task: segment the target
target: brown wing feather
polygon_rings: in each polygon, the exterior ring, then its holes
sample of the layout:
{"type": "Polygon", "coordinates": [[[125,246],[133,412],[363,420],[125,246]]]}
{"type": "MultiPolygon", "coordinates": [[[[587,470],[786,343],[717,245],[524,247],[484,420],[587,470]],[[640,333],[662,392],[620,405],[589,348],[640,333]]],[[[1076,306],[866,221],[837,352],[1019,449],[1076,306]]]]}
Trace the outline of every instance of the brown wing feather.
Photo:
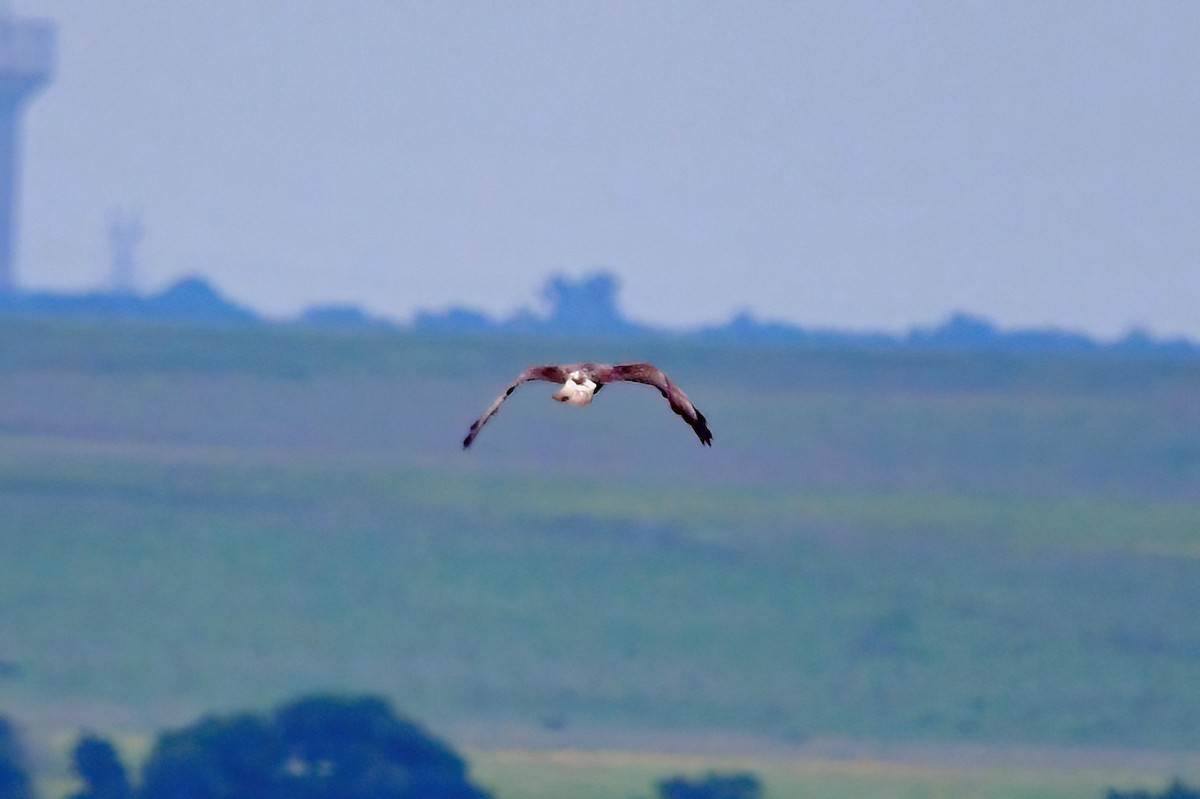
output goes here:
{"type": "Polygon", "coordinates": [[[598,382],[627,381],[641,383],[653,386],[666,398],[672,410],[689,424],[704,445],[711,446],[713,436],[707,425],[707,419],[693,404],[684,392],[675,385],[660,368],[648,363],[632,363],[599,368],[596,373],[598,382]]]}
{"type": "Polygon", "coordinates": [[[520,375],[497,397],[480,418],[472,424],[468,434],[463,441],[464,450],[470,447],[482,428],[519,385],[531,381],[542,381],[563,383],[569,373],[566,368],[556,365],[543,365],[529,368],[520,375]]]}

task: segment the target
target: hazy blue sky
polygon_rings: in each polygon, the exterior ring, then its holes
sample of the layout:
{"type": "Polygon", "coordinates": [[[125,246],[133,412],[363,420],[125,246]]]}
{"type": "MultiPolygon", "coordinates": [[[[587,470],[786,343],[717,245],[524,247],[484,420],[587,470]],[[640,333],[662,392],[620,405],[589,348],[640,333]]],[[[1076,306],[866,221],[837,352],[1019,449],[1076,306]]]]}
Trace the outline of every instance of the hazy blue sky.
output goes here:
{"type": "Polygon", "coordinates": [[[957,308],[982,313],[1007,326],[1054,324],[1110,337],[1135,324],[1200,338],[1200,6],[1198,2],[568,2],[400,2],[396,0],[10,0],[16,14],[50,17],[60,24],[59,74],[26,115],[19,279],[29,288],[79,289],[101,285],[108,269],[107,225],[115,207],[140,208],[147,233],[139,253],[142,287],[152,290],[190,272],[210,276],[232,296],[277,315],[319,302],[351,301],[396,318],[458,302],[503,314],[531,301],[547,274],[609,268],[622,277],[624,306],[634,318],[681,326],[724,320],[737,310],[812,325],[893,329],[934,322],[957,308]]]}

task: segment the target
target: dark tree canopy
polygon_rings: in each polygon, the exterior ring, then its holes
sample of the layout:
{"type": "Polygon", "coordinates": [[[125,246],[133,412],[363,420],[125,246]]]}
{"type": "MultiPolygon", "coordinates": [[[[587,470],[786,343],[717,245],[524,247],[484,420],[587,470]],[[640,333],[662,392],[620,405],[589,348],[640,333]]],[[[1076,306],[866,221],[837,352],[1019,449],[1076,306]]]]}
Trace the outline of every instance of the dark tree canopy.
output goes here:
{"type": "Polygon", "coordinates": [[[488,799],[488,795],[469,783],[465,763],[456,753],[414,725],[397,717],[385,700],[371,697],[314,696],[287,703],[266,716],[252,714],[206,719],[190,727],[161,735],[146,763],[139,799],[408,799],[488,799]]]}
{"type": "Polygon", "coordinates": [[[553,329],[567,329],[579,332],[619,334],[637,332],[639,327],[624,318],[619,308],[617,297],[620,285],[618,279],[610,272],[599,272],[575,280],[561,275],[552,277],[543,288],[542,295],[551,308],[546,324],[553,329]]]}
{"type": "Polygon", "coordinates": [[[143,768],[143,784],[138,796],[165,799],[192,797],[198,799],[220,799],[255,796],[275,796],[276,771],[283,758],[282,746],[267,721],[254,715],[243,714],[224,718],[207,718],[190,727],[161,734],[143,768]]]}
{"type": "Polygon", "coordinates": [[[755,775],[747,773],[709,774],[698,780],[689,780],[683,777],[675,777],[658,783],[658,792],[660,799],[761,799],[762,793],[761,783],[755,775]]]}
{"type": "Polygon", "coordinates": [[[25,765],[24,755],[14,727],[5,717],[0,717],[0,799],[32,799],[33,795],[31,784],[25,765]]]}
{"type": "Polygon", "coordinates": [[[120,760],[115,749],[108,741],[92,735],[85,735],[77,743],[72,752],[72,762],[74,770],[84,784],[84,789],[70,799],[129,799],[132,792],[125,769],[120,760]]]}

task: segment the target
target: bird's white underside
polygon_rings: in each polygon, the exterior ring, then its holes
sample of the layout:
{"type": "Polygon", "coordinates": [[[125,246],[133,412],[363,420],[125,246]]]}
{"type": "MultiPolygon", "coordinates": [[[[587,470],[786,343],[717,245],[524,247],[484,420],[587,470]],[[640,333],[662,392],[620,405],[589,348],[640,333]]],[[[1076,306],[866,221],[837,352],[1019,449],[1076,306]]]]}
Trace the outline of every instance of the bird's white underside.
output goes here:
{"type": "Polygon", "coordinates": [[[591,403],[596,387],[596,383],[579,372],[573,372],[568,377],[561,388],[553,394],[553,398],[557,401],[581,407],[591,403]]]}

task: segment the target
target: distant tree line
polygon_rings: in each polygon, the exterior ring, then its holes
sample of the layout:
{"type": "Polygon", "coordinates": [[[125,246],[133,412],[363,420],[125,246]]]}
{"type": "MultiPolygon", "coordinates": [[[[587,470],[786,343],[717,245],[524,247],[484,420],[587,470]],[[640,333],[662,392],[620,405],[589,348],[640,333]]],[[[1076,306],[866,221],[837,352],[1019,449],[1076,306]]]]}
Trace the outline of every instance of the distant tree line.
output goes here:
{"type": "Polygon", "coordinates": [[[92,292],[73,294],[46,292],[19,292],[0,294],[0,314],[12,314],[21,316],[130,319],[160,321],[188,321],[206,324],[233,325],[257,324],[261,321],[256,312],[226,299],[209,282],[197,277],[187,277],[154,295],[144,296],[127,293],[92,292]]]}
{"type": "MultiPolygon", "coordinates": [[[[266,714],[250,713],[208,717],[190,726],[160,734],[142,768],[140,784],[134,785],[112,744],[92,734],[83,735],[72,751],[72,766],[83,787],[68,799],[491,799],[490,794],[470,782],[465,762],[456,752],[414,724],[396,716],[386,701],[379,698],[317,695],[287,703],[266,714]]],[[[12,725],[0,718],[0,799],[33,799],[32,787],[12,725]]]]}
{"type": "Polygon", "coordinates": [[[575,280],[559,275],[549,278],[541,294],[550,311],[540,315],[523,309],[505,320],[494,320],[478,310],[456,307],[440,312],[418,312],[412,326],[419,331],[441,333],[488,333],[581,334],[620,337],[683,336],[701,341],[890,350],[963,350],[1014,353],[1148,355],[1186,357],[1200,356],[1200,345],[1185,338],[1158,339],[1143,330],[1134,330],[1115,342],[1103,343],[1083,334],[1054,328],[1002,331],[986,318],[964,313],[953,314],[938,326],[917,328],[898,334],[815,328],[757,319],[749,312],[738,313],[727,323],[684,333],[670,331],[629,321],[621,312],[617,298],[620,282],[614,274],[602,271],[575,280]]]}
{"type": "MultiPolygon", "coordinates": [[[[315,695],[288,702],[267,713],[245,713],[206,717],[191,725],[160,733],[140,770],[140,782],[132,781],[113,744],[92,733],[83,734],[72,749],[71,766],[81,788],[63,799],[493,799],[490,793],[471,783],[463,757],[413,723],[398,717],[382,698],[315,695]]],[[[658,799],[763,799],[760,780],[750,773],[709,774],[693,779],[681,776],[664,779],[655,785],[658,799]]],[[[0,716],[0,799],[35,799],[33,787],[13,724],[0,716]]]]}
{"type": "Polygon", "coordinates": [[[1143,789],[1138,789],[1127,791],[1121,791],[1114,789],[1109,789],[1106,794],[1106,799],[1200,799],[1200,788],[1190,787],[1177,778],[1172,781],[1162,792],[1154,792],[1143,789]]]}
{"type": "MultiPolygon", "coordinates": [[[[600,271],[575,279],[560,275],[550,276],[540,294],[548,310],[540,314],[525,308],[501,320],[474,309],[461,307],[418,312],[409,328],[418,332],[464,334],[581,335],[612,337],[684,337],[703,341],[878,349],[963,350],[1016,353],[1152,355],[1174,357],[1200,357],[1200,344],[1185,338],[1160,339],[1143,330],[1134,330],[1115,342],[1100,342],[1084,334],[1055,328],[1002,330],[983,317],[956,312],[939,325],[915,329],[899,334],[804,327],[788,323],[759,320],[747,311],[737,314],[729,322],[692,331],[675,331],[631,321],[621,311],[617,298],[620,282],[612,272],[600,271]]],[[[44,292],[0,294],[0,315],[166,320],[224,325],[256,325],[268,322],[253,310],[227,299],[204,278],[188,277],[155,295],[143,296],[125,292],[70,294],[44,292]]],[[[309,307],[292,322],[307,327],[349,330],[402,330],[406,326],[371,314],[352,304],[328,304],[309,307]]]]}
{"type": "Polygon", "coordinates": [[[690,779],[680,776],[673,777],[659,782],[657,788],[659,799],[762,799],[762,788],[760,780],[753,774],[742,772],[730,774],[711,773],[697,779],[690,779]]]}
{"type": "MultiPolygon", "coordinates": [[[[189,726],[160,733],[141,769],[140,784],[133,783],[113,744],[89,732],[81,736],[71,752],[71,766],[82,787],[63,799],[492,799],[492,795],[470,782],[465,761],[459,754],[415,724],[397,716],[385,699],[367,696],[314,695],[288,702],[269,712],[206,717],[189,726]]],[[[750,773],[709,773],[695,779],[677,775],[656,783],[657,799],[763,799],[763,787],[758,777],[750,773]]],[[[14,725],[0,715],[0,799],[35,799],[33,785],[14,725]]],[[[1200,790],[1176,778],[1161,791],[1108,789],[1104,799],[1200,799],[1200,790]]]]}

